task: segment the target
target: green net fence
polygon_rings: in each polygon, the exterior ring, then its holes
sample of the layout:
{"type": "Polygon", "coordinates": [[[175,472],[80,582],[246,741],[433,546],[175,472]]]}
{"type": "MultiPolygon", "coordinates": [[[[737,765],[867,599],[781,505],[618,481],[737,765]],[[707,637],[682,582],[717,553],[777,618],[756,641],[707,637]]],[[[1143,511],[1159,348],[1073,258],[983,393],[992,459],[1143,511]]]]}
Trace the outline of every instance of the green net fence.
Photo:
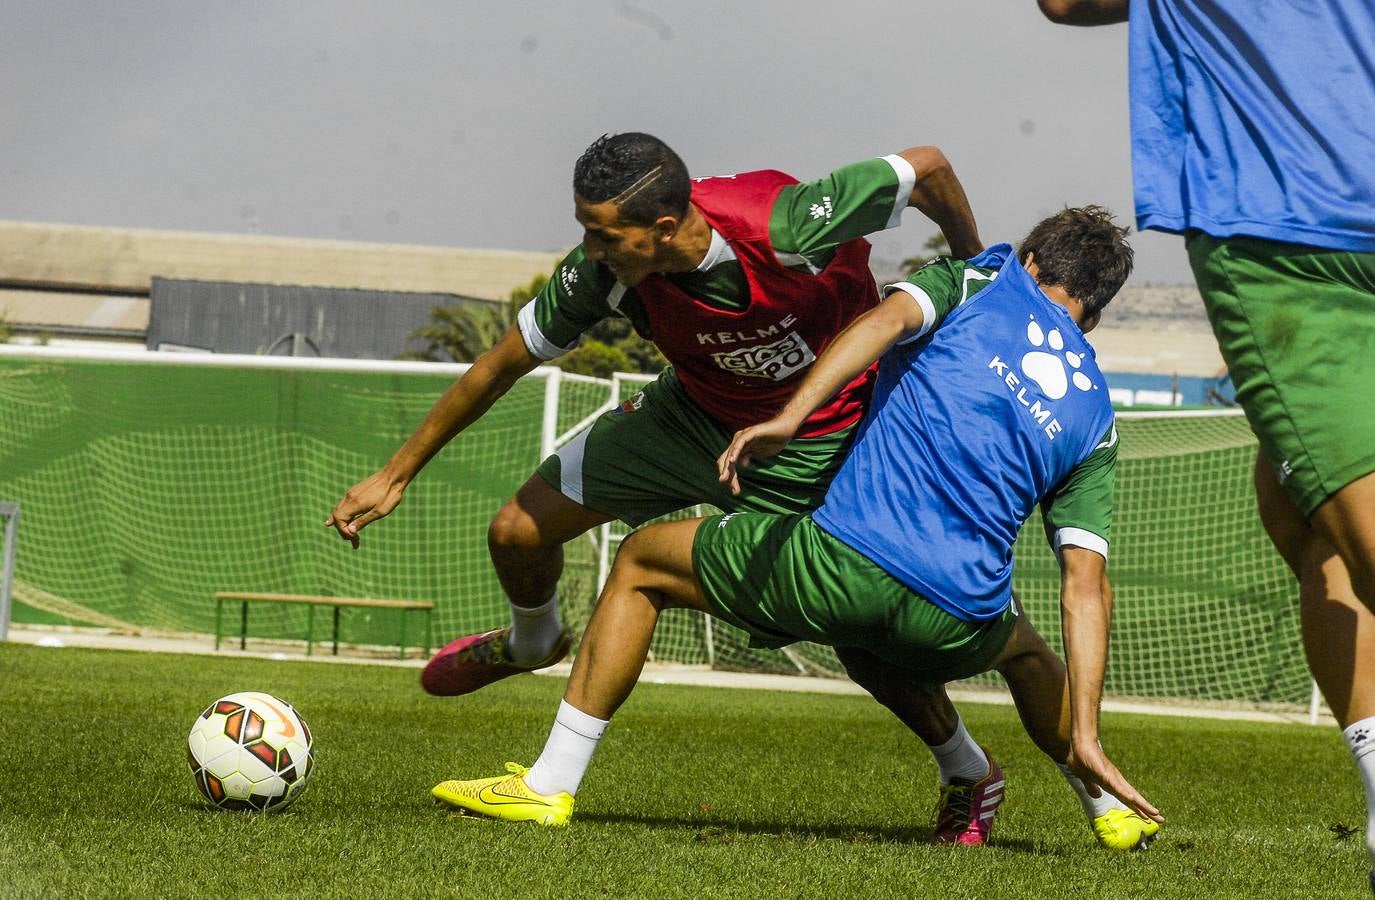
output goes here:
{"type": "MultiPolygon", "coordinates": [[[[381,464],[415,428],[458,368],[399,363],[379,371],[332,371],[320,368],[254,368],[7,356],[0,359],[0,499],[20,502],[23,514],[14,591],[14,621],[195,632],[213,630],[215,591],[252,591],[431,600],[437,604],[434,626],[437,638],[489,627],[507,618],[506,605],[486,556],[486,527],[492,515],[530,473],[541,452],[547,378],[526,378],[426,468],[392,517],[364,532],[361,550],[353,551],[321,523],[346,488],[381,464]]],[[[355,643],[396,643],[401,623],[399,613],[350,609],[341,622],[343,639],[355,643]]],[[[253,608],[251,634],[279,637],[305,634],[305,609],[264,605],[253,608]]],[[[568,391],[571,407],[585,394],[586,413],[605,400],[605,387],[573,383],[568,391]]],[[[587,566],[582,590],[592,591],[595,571],[587,566]]]]}
{"type": "MultiPolygon", "coordinates": [[[[506,605],[486,553],[486,529],[492,515],[530,474],[545,450],[611,401],[639,389],[634,379],[605,381],[538,374],[523,380],[429,465],[389,519],[364,531],[361,550],[353,551],[321,523],[346,488],[378,467],[415,427],[461,367],[397,363],[355,368],[329,361],[80,358],[8,348],[0,356],[0,501],[17,501],[23,509],[13,589],[14,622],[199,633],[213,632],[215,591],[258,591],[434,601],[434,637],[440,642],[507,621],[506,605]]],[[[1117,596],[1108,692],[1121,696],[1293,705],[1306,703],[1310,689],[1298,640],[1296,588],[1257,523],[1250,481],[1255,445],[1243,418],[1230,415],[1121,417],[1123,445],[1111,569],[1117,596]]],[[[832,651],[808,643],[771,652],[749,650],[738,630],[694,614],[670,610],[651,647],[656,660],[740,670],[839,675],[832,651]]],[[[1016,589],[1042,632],[1058,647],[1058,569],[1036,523],[1018,543],[1016,589]]],[[[568,545],[561,594],[566,618],[575,631],[584,626],[621,529],[607,528],[568,545]]],[[[396,644],[402,624],[395,611],[352,609],[341,620],[343,641],[359,644],[396,644]]],[[[249,635],[276,638],[304,636],[306,611],[298,607],[255,606],[249,635]]]]}

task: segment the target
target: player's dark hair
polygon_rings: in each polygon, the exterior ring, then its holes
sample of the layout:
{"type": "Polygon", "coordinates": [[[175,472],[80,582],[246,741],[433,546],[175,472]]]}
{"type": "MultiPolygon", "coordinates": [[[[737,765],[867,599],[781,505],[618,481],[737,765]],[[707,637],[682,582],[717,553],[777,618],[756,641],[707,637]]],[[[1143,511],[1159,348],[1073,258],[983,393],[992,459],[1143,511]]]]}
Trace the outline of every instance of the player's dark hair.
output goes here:
{"type": "Polygon", "coordinates": [[[1116,225],[1109,210],[1095,205],[1076,208],[1066,208],[1035,225],[1018,248],[1018,258],[1025,262],[1029,253],[1034,255],[1034,261],[1039,268],[1038,279],[1046,287],[1059,286],[1083,304],[1085,316],[1099,313],[1117,293],[1132,270],[1134,253],[1126,238],[1129,228],[1116,225]]]}
{"type": "Polygon", "coordinates": [[[681,218],[686,214],[691,188],[691,184],[687,169],[680,157],[662,141],[648,134],[632,132],[600,137],[589,146],[575,164],[573,182],[575,195],[585,201],[596,203],[612,200],[617,202],[621,217],[635,225],[648,226],[661,216],[681,218]]]}

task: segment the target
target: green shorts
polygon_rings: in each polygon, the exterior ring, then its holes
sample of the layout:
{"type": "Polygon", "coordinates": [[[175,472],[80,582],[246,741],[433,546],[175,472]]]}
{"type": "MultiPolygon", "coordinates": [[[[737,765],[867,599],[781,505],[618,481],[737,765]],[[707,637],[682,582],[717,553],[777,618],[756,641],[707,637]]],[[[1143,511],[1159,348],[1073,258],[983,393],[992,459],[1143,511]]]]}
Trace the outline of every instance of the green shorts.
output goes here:
{"type": "Polygon", "coordinates": [[[801,639],[831,646],[861,648],[935,683],[963,679],[987,670],[1010,639],[1017,615],[1014,603],[998,617],[985,621],[966,621],[949,614],[888,574],[872,561],[816,525],[810,515],[737,514],[705,518],[695,534],[693,550],[694,569],[707,598],[719,617],[746,631],[755,647],[779,647],[801,639]]]}
{"type": "Polygon", "coordinates": [[[600,416],[594,424],[543,462],[537,472],[559,491],[582,506],[613,516],[633,526],[686,507],[705,502],[725,511],[745,510],[788,513],[806,512],[819,505],[854,436],[856,425],[824,437],[795,440],[775,458],[758,461],[740,472],[741,495],[732,497],[727,486],[719,484],[716,462],[735,433],[701,410],[687,395],[670,368],[623,405],[600,416]]]}
{"type": "Polygon", "coordinates": [[[1340,488],[1375,469],[1375,337],[1375,254],[1329,250],[1250,238],[1218,239],[1195,231],[1186,238],[1191,264],[1237,395],[1262,448],[1300,510],[1307,515],[1340,488]]]}

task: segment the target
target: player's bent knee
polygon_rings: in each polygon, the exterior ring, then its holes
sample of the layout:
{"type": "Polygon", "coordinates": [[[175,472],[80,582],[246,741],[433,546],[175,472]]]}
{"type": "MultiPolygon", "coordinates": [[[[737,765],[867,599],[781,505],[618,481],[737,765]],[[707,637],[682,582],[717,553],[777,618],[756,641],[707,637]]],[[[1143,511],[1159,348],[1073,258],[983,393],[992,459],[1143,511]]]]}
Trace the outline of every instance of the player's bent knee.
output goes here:
{"type": "Polygon", "coordinates": [[[548,542],[543,538],[539,523],[513,499],[507,501],[498,512],[489,525],[487,537],[489,547],[494,551],[524,551],[544,549],[548,542]]]}
{"type": "Polygon", "coordinates": [[[834,648],[834,652],[844,668],[848,677],[855,683],[866,690],[882,703],[886,684],[879,674],[878,668],[881,663],[873,654],[854,648],[838,646],[834,648]]]}
{"type": "Polygon", "coordinates": [[[629,535],[621,544],[611,574],[616,590],[634,590],[648,596],[657,608],[690,608],[711,614],[715,614],[704,595],[692,562],[692,538],[696,525],[692,520],[651,525],[629,535]]]}
{"type": "Polygon", "coordinates": [[[693,522],[653,523],[637,530],[623,539],[617,554],[617,563],[624,559],[627,564],[633,563],[655,569],[669,569],[674,560],[684,555],[690,556],[692,543],[690,531],[683,526],[695,526],[693,522]]]}
{"type": "Polygon", "coordinates": [[[627,566],[640,563],[644,559],[646,551],[645,529],[632,532],[623,538],[617,550],[614,562],[615,566],[627,566]]]}
{"type": "Polygon", "coordinates": [[[645,554],[641,548],[643,543],[638,532],[633,532],[622,539],[616,550],[609,576],[609,581],[639,581],[638,575],[645,567],[645,554]]]}
{"type": "Polygon", "coordinates": [[[613,567],[612,577],[631,582],[637,587],[650,588],[663,579],[660,576],[665,570],[653,531],[654,526],[630,534],[620,543],[613,567]]]}
{"type": "Polygon", "coordinates": [[[869,693],[882,705],[890,708],[901,700],[913,687],[912,680],[908,675],[867,650],[850,647],[835,647],[835,652],[850,679],[869,693]]]}

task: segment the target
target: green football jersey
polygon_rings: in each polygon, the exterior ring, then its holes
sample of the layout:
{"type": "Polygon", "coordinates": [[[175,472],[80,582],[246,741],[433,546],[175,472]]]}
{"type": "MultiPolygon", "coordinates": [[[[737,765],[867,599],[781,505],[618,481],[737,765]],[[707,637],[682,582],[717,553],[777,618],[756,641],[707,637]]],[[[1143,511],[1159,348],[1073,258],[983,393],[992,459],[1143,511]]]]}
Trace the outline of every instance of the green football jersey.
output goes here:
{"type": "Polygon", "coordinates": [[[963,260],[947,257],[938,257],[914,272],[907,280],[886,286],[883,292],[885,296],[896,291],[904,291],[914,297],[924,313],[923,325],[917,333],[904,339],[901,343],[910,343],[918,340],[938,327],[948,314],[980,291],[994,282],[998,270],[973,266],[963,260]]]}
{"type": "Polygon", "coordinates": [[[1116,464],[1118,453],[1118,435],[1114,424],[1103,436],[1091,454],[1072,471],[1041,503],[1043,525],[1048,539],[1056,549],[1070,545],[1092,550],[1107,558],[1113,508],[1116,464]]]}

